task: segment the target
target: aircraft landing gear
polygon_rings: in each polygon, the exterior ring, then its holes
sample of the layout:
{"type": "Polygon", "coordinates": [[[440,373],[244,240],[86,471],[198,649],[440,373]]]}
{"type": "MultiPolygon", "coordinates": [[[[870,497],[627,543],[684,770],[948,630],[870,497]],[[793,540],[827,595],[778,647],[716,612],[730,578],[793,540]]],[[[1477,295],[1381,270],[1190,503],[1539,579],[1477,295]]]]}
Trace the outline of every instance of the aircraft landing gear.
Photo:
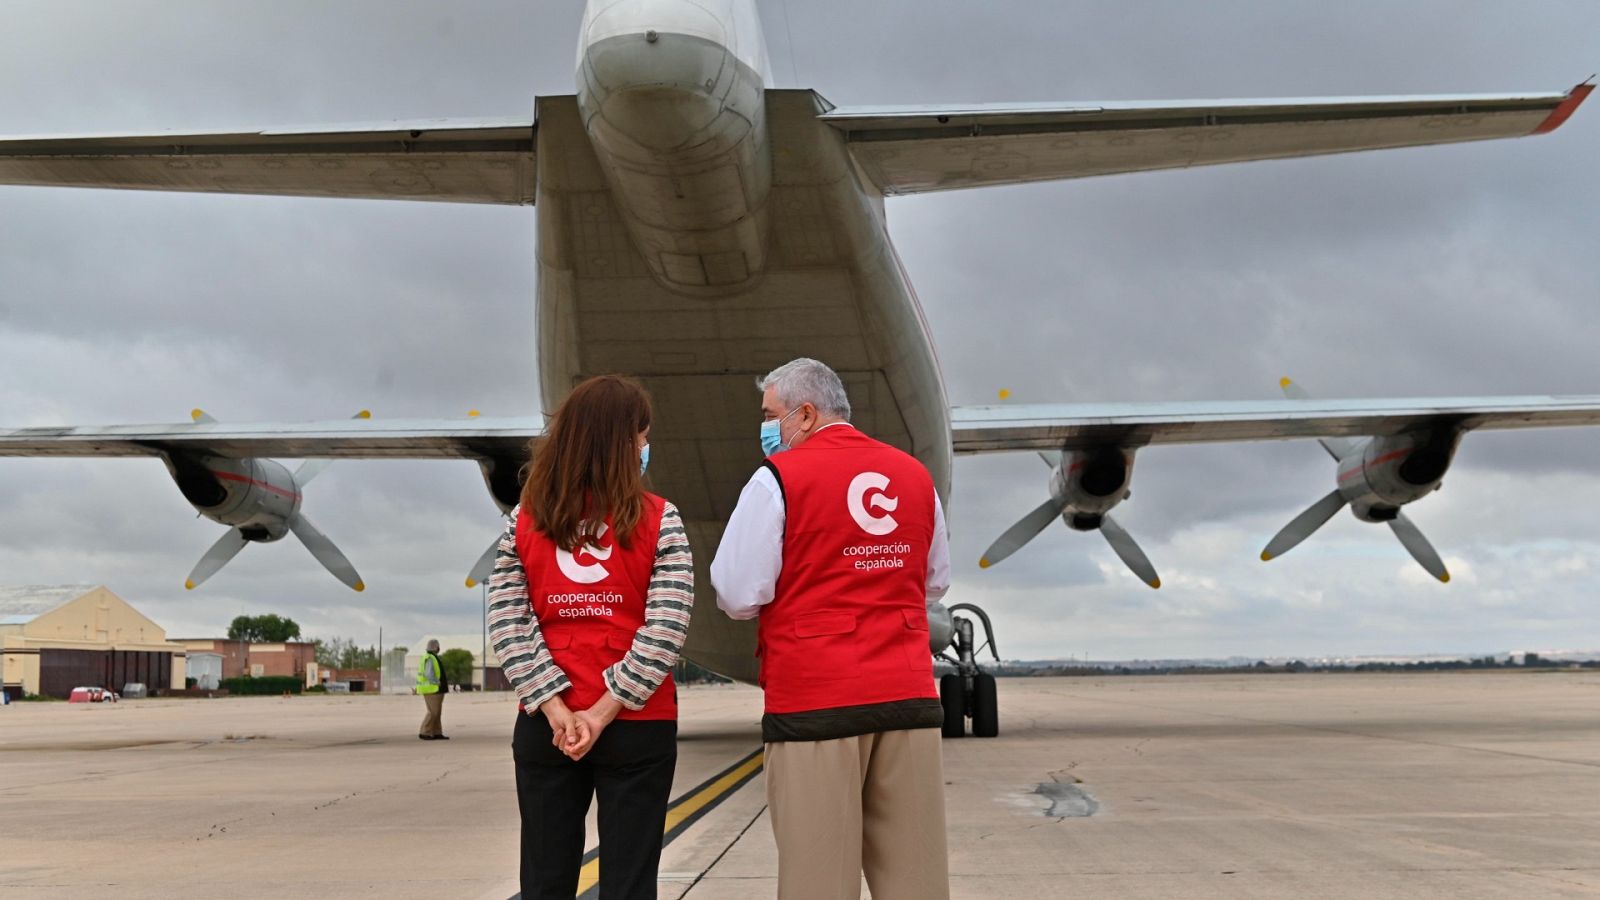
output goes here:
{"type": "Polygon", "coordinates": [[[996,737],[999,731],[998,720],[997,687],[994,675],[979,670],[977,657],[986,647],[998,663],[992,625],[986,614],[978,606],[962,603],[949,607],[955,625],[951,648],[955,654],[953,658],[946,653],[939,654],[939,659],[954,665],[958,671],[943,676],[940,681],[940,696],[945,715],[942,733],[946,738],[963,737],[966,732],[966,718],[972,719],[972,735],[979,737],[996,737]],[[986,639],[982,646],[976,644],[973,618],[952,615],[958,612],[970,613],[982,623],[986,639]]]}

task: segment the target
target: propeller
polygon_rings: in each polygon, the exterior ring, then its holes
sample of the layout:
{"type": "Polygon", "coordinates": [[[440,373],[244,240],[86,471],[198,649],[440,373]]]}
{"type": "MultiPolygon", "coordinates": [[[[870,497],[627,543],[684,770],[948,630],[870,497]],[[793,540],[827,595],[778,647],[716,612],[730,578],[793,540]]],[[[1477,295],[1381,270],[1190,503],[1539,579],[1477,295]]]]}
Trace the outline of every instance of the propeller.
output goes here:
{"type": "MultiPolygon", "coordinates": [[[[1336,488],[1295,517],[1271,539],[1261,554],[1262,561],[1269,561],[1289,551],[1314,533],[1350,502],[1343,491],[1336,488]]],[[[1413,558],[1431,575],[1442,582],[1449,583],[1449,572],[1437,552],[1415,524],[1402,512],[1391,507],[1394,516],[1386,521],[1392,532],[1413,558]]],[[[1367,442],[1341,438],[1326,438],[1318,440],[1339,465],[1367,450],[1367,442]]],[[[1309,394],[1286,376],[1280,380],[1280,387],[1290,400],[1310,400],[1309,394]]],[[[1372,520],[1358,509],[1358,517],[1372,520]]]]}
{"type": "Polygon", "coordinates": [[[185,583],[185,589],[192,590],[212,576],[237,555],[249,542],[238,528],[231,528],[208,549],[189,574],[185,583]]]}
{"type": "Polygon", "coordinates": [[[498,553],[500,539],[497,537],[479,558],[470,571],[465,581],[466,587],[472,588],[487,581],[492,572],[498,553]]]}
{"type": "MultiPolygon", "coordinates": [[[[235,523],[205,553],[189,574],[185,584],[186,589],[194,589],[216,574],[249,543],[274,541],[291,532],[320,564],[344,584],[359,592],[366,586],[354,567],[333,542],[299,511],[300,496],[305,486],[333,463],[332,458],[306,459],[292,474],[271,460],[243,460],[242,465],[253,473],[259,470],[264,481],[258,484],[252,481],[257,475],[244,478],[238,473],[215,472],[235,483],[245,481],[275,496],[271,506],[259,502],[242,510],[213,514],[201,511],[215,520],[220,516],[235,523]]],[[[198,408],[190,414],[196,425],[216,424],[217,420],[198,408]]],[[[241,465],[240,461],[211,460],[210,466],[241,465]]],[[[352,418],[369,419],[371,412],[363,409],[352,418]]]]}
{"type": "Polygon", "coordinates": [[[1346,501],[1340,491],[1336,489],[1323,497],[1296,517],[1275,535],[1261,554],[1261,560],[1268,561],[1282,555],[1303,541],[1321,527],[1346,505],[1346,501]]]}
{"type": "Polygon", "coordinates": [[[340,581],[358,592],[364,591],[364,583],[351,563],[336,546],[302,514],[296,513],[288,522],[290,530],[322,565],[340,581]]]}
{"type": "MultiPolygon", "coordinates": [[[[1054,520],[1073,515],[1065,498],[1053,497],[1039,505],[1003,533],[985,552],[978,562],[981,568],[988,568],[1004,560],[1036,537],[1054,520]]],[[[1159,588],[1161,584],[1158,573],[1146,555],[1129,533],[1107,513],[1098,515],[1098,524],[1092,528],[1099,531],[1116,554],[1132,572],[1152,588],[1159,588]]],[[[1040,452],[1041,459],[1052,468],[1059,468],[1062,462],[1061,454],[1040,452]]]]}
{"type": "Polygon", "coordinates": [[[1436,551],[1414,523],[1402,512],[1393,520],[1388,523],[1391,530],[1414,559],[1430,574],[1442,583],[1450,582],[1449,572],[1436,551]]]}

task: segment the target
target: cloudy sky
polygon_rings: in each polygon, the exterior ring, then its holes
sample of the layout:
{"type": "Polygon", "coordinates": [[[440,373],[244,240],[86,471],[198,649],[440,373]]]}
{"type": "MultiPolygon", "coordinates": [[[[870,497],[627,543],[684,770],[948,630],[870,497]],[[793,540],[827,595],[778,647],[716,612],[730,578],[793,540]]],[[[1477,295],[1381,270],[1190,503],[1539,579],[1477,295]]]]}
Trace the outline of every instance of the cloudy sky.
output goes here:
{"type": "MultiPolygon", "coordinates": [[[[1553,137],[966,192],[890,201],[891,227],[926,308],[955,404],[985,403],[1003,386],[1025,401],[1270,399],[1284,373],[1324,396],[1600,393],[1595,343],[1600,336],[1600,109],[1586,108],[1553,137]]],[[[533,210],[423,204],[0,188],[0,426],[182,421],[195,405],[229,421],[334,419],[368,406],[384,417],[535,413],[533,210]]],[[[1045,497],[1047,471],[1029,454],[958,460],[951,510],[957,598],[987,607],[1007,658],[1306,655],[1600,648],[1600,431],[1469,435],[1442,492],[1409,509],[1456,575],[1448,587],[1430,581],[1384,529],[1341,516],[1292,554],[1263,566],[1258,551],[1281,525],[1332,486],[1331,462],[1311,443],[1156,449],[1142,454],[1122,520],[1162,571],[1164,588],[1151,592],[1125,571],[1099,538],[1053,528],[1002,566],[980,573],[975,560],[990,540],[1045,497]]],[[[1561,90],[1600,68],[1600,7],[1587,0],[1530,4],[1439,2],[1115,2],[900,0],[762,2],[778,85],[814,87],[839,105],[1041,100],[1159,99],[1561,90]]],[[[571,93],[579,1],[463,2],[0,2],[0,134],[242,129],[290,124],[529,114],[535,95],[571,93]]],[[[314,635],[409,643],[424,632],[477,633],[480,599],[460,579],[498,527],[494,510],[471,463],[341,462],[312,486],[304,509],[357,563],[370,588],[357,596],[336,583],[294,542],[251,547],[198,592],[183,592],[182,578],[222,529],[194,515],[156,460],[0,460],[0,584],[103,582],[179,635],[218,633],[239,612],[289,614],[314,635]]]]}

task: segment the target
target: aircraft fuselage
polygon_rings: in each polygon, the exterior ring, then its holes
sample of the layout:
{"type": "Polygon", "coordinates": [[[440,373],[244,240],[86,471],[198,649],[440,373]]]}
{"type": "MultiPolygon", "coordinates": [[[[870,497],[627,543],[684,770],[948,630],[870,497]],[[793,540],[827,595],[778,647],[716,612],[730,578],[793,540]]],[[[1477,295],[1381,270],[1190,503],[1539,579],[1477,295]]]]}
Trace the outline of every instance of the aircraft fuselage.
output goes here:
{"type": "MultiPolygon", "coordinates": [[[[583,21],[576,97],[546,97],[538,101],[539,363],[545,407],[553,410],[577,379],[608,372],[635,374],[649,386],[656,406],[651,472],[654,488],[682,509],[697,558],[709,563],[742,486],[760,462],[758,377],[796,356],[815,356],[837,369],[849,391],[858,428],[915,454],[929,469],[941,494],[948,496],[952,455],[948,406],[931,336],[903,267],[886,233],[882,196],[859,177],[840,133],[815,118],[830,106],[811,91],[769,89],[765,50],[753,0],[592,0],[583,21]]],[[[686,656],[722,673],[749,680],[755,675],[753,624],[731,622],[717,611],[709,584],[701,581],[686,656]]]]}

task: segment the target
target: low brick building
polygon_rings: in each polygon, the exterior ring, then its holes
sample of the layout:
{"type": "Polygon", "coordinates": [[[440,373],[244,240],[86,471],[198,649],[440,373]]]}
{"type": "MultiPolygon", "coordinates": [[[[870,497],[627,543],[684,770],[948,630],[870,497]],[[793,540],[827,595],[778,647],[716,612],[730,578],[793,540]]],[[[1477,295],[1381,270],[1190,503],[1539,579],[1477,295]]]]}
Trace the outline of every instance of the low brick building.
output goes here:
{"type": "Polygon", "coordinates": [[[295,641],[279,643],[259,643],[221,638],[181,638],[175,640],[189,652],[217,654],[222,660],[222,675],[224,679],[244,676],[261,677],[284,676],[305,679],[308,663],[315,663],[315,647],[311,642],[295,641]]]}

